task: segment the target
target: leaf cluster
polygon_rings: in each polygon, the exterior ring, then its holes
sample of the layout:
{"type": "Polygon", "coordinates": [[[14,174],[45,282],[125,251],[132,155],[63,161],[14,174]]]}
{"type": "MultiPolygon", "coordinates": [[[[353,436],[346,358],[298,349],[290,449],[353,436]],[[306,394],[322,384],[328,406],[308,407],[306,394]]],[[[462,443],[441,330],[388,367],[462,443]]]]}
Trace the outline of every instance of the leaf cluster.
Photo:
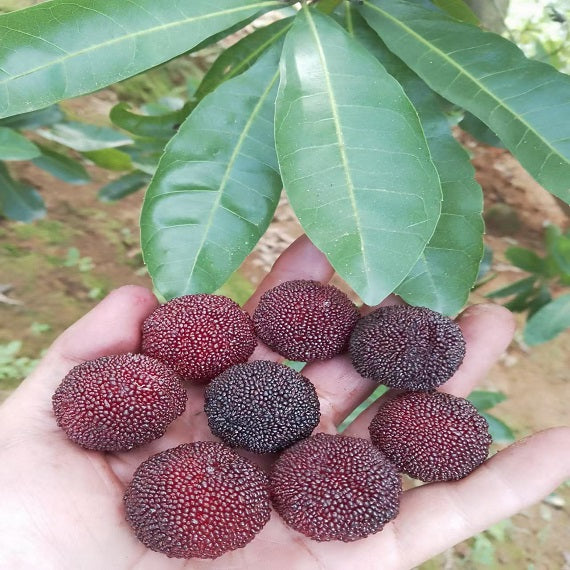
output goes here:
{"type": "Polygon", "coordinates": [[[545,230],[544,244],[546,252],[545,256],[540,256],[530,249],[519,247],[509,247],[504,254],[511,264],[531,274],[507,286],[491,292],[486,297],[493,298],[512,297],[504,305],[510,310],[516,312],[526,312],[528,319],[523,333],[526,344],[533,345],[548,341],[570,326],[570,294],[563,294],[553,300],[553,292],[570,285],[570,230],[564,233],[556,225],[548,225],[545,230]]]}
{"type": "MultiPolygon", "coordinates": [[[[166,298],[196,292],[217,290],[241,264],[270,224],[283,189],[305,232],[364,301],[372,305],[394,291],[408,302],[452,315],[461,309],[476,279],[483,252],[482,194],[467,154],[453,136],[445,110],[450,104],[466,113],[463,128],[478,129],[509,149],[538,182],[561,199],[570,202],[570,122],[562,120],[570,106],[570,78],[542,63],[528,60],[510,41],[481,29],[475,16],[462,0],[379,0],[285,3],[279,0],[182,0],[174,4],[140,0],[119,5],[111,0],[53,0],[0,18],[0,118],[41,109],[64,99],[88,93],[214,43],[272,11],[272,24],[260,26],[222,53],[209,70],[187,104],[161,113],[136,112],[123,103],[112,109],[111,118],[140,148],[117,145],[104,149],[106,156],[125,153],[136,168],[103,192],[103,198],[115,199],[150,181],[141,215],[141,242],[144,258],[157,290],[166,298]],[[11,57],[24,51],[31,56],[25,58],[11,57]]],[[[51,140],[74,138],[67,128],[51,129],[51,140]]],[[[101,159],[102,149],[75,147],[92,160],[101,159]]]]}
{"type": "MultiPolygon", "coordinates": [[[[47,108],[0,119],[0,214],[7,218],[18,221],[29,222],[44,216],[46,212],[44,201],[36,189],[15,179],[9,167],[9,162],[28,161],[67,184],[82,185],[92,180],[82,161],[86,160],[110,171],[129,171],[125,175],[100,189],[99,198],[105,201],[118,199],[147,185],[155,169],[166,141],[154,135],[152,139],[126,136],[117,129],[95,125],[69,119],[59,105],[55,104],[47,108]]],[[[173,112],[167,108],[167,115],[173,112]]]]}

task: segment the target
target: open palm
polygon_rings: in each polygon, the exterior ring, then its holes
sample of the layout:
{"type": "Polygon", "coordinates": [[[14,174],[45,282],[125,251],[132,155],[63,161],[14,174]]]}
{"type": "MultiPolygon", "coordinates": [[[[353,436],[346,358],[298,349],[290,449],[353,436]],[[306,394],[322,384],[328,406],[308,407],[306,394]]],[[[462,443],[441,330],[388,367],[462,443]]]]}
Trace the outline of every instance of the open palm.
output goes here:
{"type": "MultiPolygon", "coordinates": [[[[203,387],[190,387],[186,412],[172,424],[163,438],[130,452],[111,454],[87,451],[68,441],[57,425],[51,411],[51,394],[69,369],[80,362],[104,355],[138,351],[141,323],[157,304],[149,290],[130,286],[117,289],[56,341],[35,371],[0,409],[0,567],[13,569],[72,570],[105,569],[169,570],[188,568],[227,569],[336,569],[357,568],[408,569],[543,497],[570,474],[570,428],[560,428],[544,431],[494,456],[463,481],[425,485],[405,492],[399,516],[378,534],[353,543],[317,543],[288,528],[275,513],[261,533],[246,548],[231,552],[214,561],[171,559],[147,549],[135,538],[126,522],[122,502],[123,492],[137,466],[151,455],[184,442],[212,439],[203,411],[203,387]]],[[[513,331],[512,316],[504,309],[493,306],[474,306],[458,318],[467,342],[467,355],[457,374],[440,389],[461,396],[468,394],[510,342],[513,331]]],[[[337,425],[372,392],[375,386],[354,372],[346,355],[331,360],[308,365],[302,372],[315,383],[321,402],[321,423],[318,430],[335,433],[337,425]]],[[[293,279],[314,279],[325,282],[332,277],[332,268],[306,238],[301,238],[285,252],[245,308],[251,312],[262,292],[283,281],[293,279]]],[[[377,404],[357,418],[345,433],[364,437],[377,404]]],[[[253,358],[279,359],[265,347],[259,346],[253,358]]],[[[271,458],[263,457],[254,459],[268,467],[271,458]]]]}

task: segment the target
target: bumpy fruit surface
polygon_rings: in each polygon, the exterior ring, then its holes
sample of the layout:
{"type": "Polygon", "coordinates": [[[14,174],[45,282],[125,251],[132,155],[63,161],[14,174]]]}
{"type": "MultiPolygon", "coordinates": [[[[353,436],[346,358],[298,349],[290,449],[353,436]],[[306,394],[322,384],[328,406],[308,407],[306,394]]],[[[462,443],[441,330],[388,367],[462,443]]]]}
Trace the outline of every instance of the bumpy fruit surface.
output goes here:
{"type": "Polygon", "coordinates": [[[492,439],[489,434],[487,422],[469,401],[449,394],[434,391],[406,393],[387,403],[380,408],[371,423],[369,429],[372,441],[400,471],[425,482],[455,480],[463,478],[470,473],[486,459],[492,439]]]}
{"type": "Polygon", "coordinates": [[[359,317],[356,307],[344,293],[335,287],[308,280],[296,280],[285,282],[266,292],[261,298],[253,316],[256,332],[259,338],[271,348],[287,359],[304,362],[328,359],[346,350],[349,337],[359,317]]]}
{"type": "Polygon", "coordinates": [[[357,540],[379,531],[398,514],[401,491],[401,481],[399,475],[383,454],[368,441],[358,438],[320,433],[297,443],[282,453],[273,468],[271,475],[271,496],[274,507],[288,525],[312,539],[319,541],[339,540],[346,542],[357,540]]]}
{"type": "Polygon", "coordinates": [[[144,353],[158,359],[173,368],[183,379],[198,383],[206,383],[230,366],[247,361],[253,352],[257,343],[251,318],[233,301],[227,297],[205,294],[178,297],[157,308],[143,323],[142,349],[144,353]]]}
{"type": "Polygon", "coordinates": [[[302,438],[308,437],[319,422],[320,414],[319,401],[313,384],[305,377],[288,366],[268,361],[254,361],[249,363],[233,366],[212,381],[205,392],[205,410],[210,428],[213,434],[232,447],[241,447],[257,453],[275,452],[285,448],[302,438]]]}
{"type": "Polygon", "coordinates": [[[270,519],[270,508],[267,477],[263,471],[222,444],[213,442],[195,442],[167,450],[151,457],[139,466],[124,496],[127,518],[139,540],[152,550],[177,558],[217,558],[225,553],[246,546],[270,519]]]}
{"type": "Polygon", "coordinates": [[[72,441],[88,449],[103,451],[124,451],[161,437],[170,423],[185,410],[187,395],[179,377],[168,367],[155,359],[139,354],[124,354],[112,356],[107,356],[80,364],[70,371],[56,390],[52,399],[54,413],[58,424],[72,441]]]}
{"type": "Polygon", "coordinates": [[[387,306],[378,309],[361,319],[357,324],[351,336],[349,349],[354,367],[360,375],[390,387],[408,390],[432,390],[446,381],[453,375],[462,362],[465,354],[465,342],[459,326],[452,320],[427,308],[402,306],[387,306]]]}

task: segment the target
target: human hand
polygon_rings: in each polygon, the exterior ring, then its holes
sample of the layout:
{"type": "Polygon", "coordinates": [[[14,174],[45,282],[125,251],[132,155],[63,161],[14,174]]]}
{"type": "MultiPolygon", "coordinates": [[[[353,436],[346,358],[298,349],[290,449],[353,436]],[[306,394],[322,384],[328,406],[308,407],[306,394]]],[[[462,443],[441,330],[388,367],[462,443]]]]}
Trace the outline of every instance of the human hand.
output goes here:
{"type": "MultiPolygon", "coordinates": [[[[317,543],[292,530],[274,513],[269,523],[249,545],[213,561],[171,559],[147,549],[135,537],[125,519],[122,496],[137,466],[151,455],[184,442],[212,439],[203,410],[203,387],[190,386],[186,412],[171,425],[163,438],[129,452],[103,453],[85,450],[69,441],[52,416],[51,395],[72,366],[104,355],[138,351],[140,344],[140,331],[143,320],[157,306],[153,295],[144,288],[129,286],[116,290],[57,339],[34,372],[0,408],[0,568],[20,569],[59,570],[176,570],[188,568],[257,570],[263,568],[305,570],[323,568],[330,570],[352,568],[393,570],[410,568],[544,497],[570,474],[570,428],[557,428],[541,432],[498,453],[462,481],[428,484],[404,492],[398,517],[377,534],[352,543],[317,543]]],[[[500,306],[481,305],[468,308],[458,319],[467,343],[467,354],[457,374],[439,389],[465,398],[511,341],[514,326],[511,314],[500,306]]],[[[346,354],[330,360],[307,365],[302,372],[315,384],[321,401],[321,421],[318,430],[336,434],[336,426],[373,391],[376,385],[356,374],[346,354]]],[[[327,282],[334,273],[322,254],[302,237],[283,254],[245,308],[252,312],[261,293],[283,281],[302,278],[327,282]]],[[[367,427],[379,404],[375,404],[359,416],[344,433],[368,438],[367,427]]],[[[261,345],[252,356],[256,359],[280,358],[261,345]]],[[[384,304],[398,302],[391,297],[384,304]]],[[[267,465],[268,457],[258,459],[267,465]]]]}

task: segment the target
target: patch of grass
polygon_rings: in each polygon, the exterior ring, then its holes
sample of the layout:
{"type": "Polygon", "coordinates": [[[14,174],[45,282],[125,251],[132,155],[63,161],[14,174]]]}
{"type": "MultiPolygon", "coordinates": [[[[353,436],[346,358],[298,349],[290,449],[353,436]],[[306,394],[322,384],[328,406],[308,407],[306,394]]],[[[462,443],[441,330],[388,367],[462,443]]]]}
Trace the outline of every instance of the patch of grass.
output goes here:
{"type": "Polygon", "coordinates": [[[14,224],[12,229],[15,238],[19,240],[30,240],[35,239],[49,245],[60,245],[65,243],[72,237],[72,232],[69,227],[58,221],[54,220],[39,220],[34,222],[23,224],[14,224]]]}
{"type": "Polygon", "coordinates": [[[31,372],[36,365],[39,359],[34,359],[19,355],[22,348],[22,342],[19,340],[14,340],[4,344],[0,344],[0,390],[11,390],[18,386],[23,379],[31,372]]]}
{"type": "Polygon", "coordinates": [[[88,292],[88,298],[95,300],[100,300],[105,297],[112,288],[112,285],[106,277],[93,274],[93,273],[88,272],[83,274],[81,280],[82,284],[88,292]]]}
{"type": "Polygon", "coordinates": [[[15,245],[10,243],[2,243],[0,247],[2,251],[0,255],[2,254],[7,257],[16,258],[22,257],[30,253],[26,249],[15,245]]]}
{"type": "Polygon", "coordinates": [[[74,247],[68,248],[66,256],[63,262],[63,267],[76,267],[82,273],[86,273],[91,271],[94,267],[93,260],[89,257],[82,257],[80,253],[78,248],[74,247]]]}
{"type": "Polygon", "coordinates": [[[226,296],[232,299],[240,305],[243,305],[249,298],[253,292],[254,288],[250,281],[238,272],[237,270],[221,288],[216,291],[216,294],[226,296]]]}

